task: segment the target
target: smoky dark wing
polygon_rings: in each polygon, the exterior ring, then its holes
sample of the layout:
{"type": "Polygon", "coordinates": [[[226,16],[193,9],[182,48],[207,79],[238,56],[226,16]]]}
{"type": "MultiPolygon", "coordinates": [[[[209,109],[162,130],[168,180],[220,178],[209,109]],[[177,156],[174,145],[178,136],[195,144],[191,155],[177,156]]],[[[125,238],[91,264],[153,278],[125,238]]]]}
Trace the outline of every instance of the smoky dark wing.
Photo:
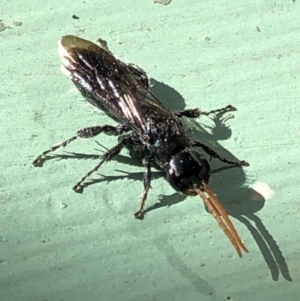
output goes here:
{"type": "Polygon", "coordinates": [[[154,110],[161,115],[167,115],[171,114],[169,110],[161,104],[159,100],[149,91],[149,86],[145,82],[146,74],[136,67],[124,63],[115,58],[109,51],[91,42],[75,36],[64,36],[58,43],[58,52],[63,65],[62,68],[63,73],[69,77],[87,100],[94,106],[104,111],[117,121],[127,123],[134,129],[140,132],[145,132],[145,127],[147,123],[147,114],[144,114],[149,110],[154,110]]]}

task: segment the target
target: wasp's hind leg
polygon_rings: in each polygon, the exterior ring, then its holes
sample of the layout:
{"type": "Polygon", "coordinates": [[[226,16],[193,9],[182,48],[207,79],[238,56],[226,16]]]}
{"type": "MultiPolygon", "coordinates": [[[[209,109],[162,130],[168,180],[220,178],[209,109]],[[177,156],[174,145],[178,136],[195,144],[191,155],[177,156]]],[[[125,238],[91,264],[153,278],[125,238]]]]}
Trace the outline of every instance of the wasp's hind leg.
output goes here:
{"type": "Polygon", "coordinates": [[[185,110],[176,112],[175,113],[176,116],[181,117],[183,116],[189,118],[197,118],[201,115],[203,115],[207,116],[213,114],[222,115],[225,113],[236,110],[233,106],[229,105],[225,107],[220,109],[213,110],[206,112],[204,111],[200,111],[198,108],[185,110]]]}
{"type": "Polygon", "coordinates": [[[98,135],[103,132],[104,133],[108,135],[119,135],[126,132],[130,130],[126,125],[121,124],[121,125],[115,127],[115,126],[106,125],[102,126],[98,126],[88,127],[77,131],[76,135],[60,143],[53,146],[48,150],[45,151],[35,159],[32,163],[33,165],[38,166],[42,161],[48,154],[53,152],[60,148],[67,146],[70,143],[78,138],[89,138],[94,137],[98,135]]]}
{"type": "Polygon", "coordinates": [[[207,116],[213,114],[215,114],[219,116],[224,114],[228,112],[236,111],[236,108],[231,105],[227,105],[226,107],[219,109],[213,110],[206,112],[200,112],[201,115],[205,115],[207,116]]]}
{"type": "Polygon", "coordinates": [[[176,116],[180,118],[184,116],[184,117],[191,118],[197,118],[202,114],[200,110],[197,108],[193,109],[192,109],[180,111],[174,113],[176,116]]]}

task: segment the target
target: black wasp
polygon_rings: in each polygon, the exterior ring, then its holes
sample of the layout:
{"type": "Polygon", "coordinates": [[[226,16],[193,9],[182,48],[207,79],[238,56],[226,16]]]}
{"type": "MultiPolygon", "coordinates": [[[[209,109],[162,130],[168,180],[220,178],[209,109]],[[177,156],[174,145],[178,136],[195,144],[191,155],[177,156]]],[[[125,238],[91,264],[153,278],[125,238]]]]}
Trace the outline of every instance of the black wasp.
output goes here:
{"type": "Polygon", "coordinates": [[[219,112],[220,110],[212,111],[207,113],[194,109],[172,112],[161,103],[150,91],[149,79],[144,71],[136,65],[123,63],[115,57],[106,49],[91,42],[78,37],[69,35],[63,37],[58,43],[58,52],[63,65],[61,69],[66,76],[70,78],[86,100],[95,107],[102,110],[118,123],[117,127],[108,125],[88,127],[77,131],[76,135],[44,152],[33,161],[33,165],[39,165],[45,156],[61,147],[65,146],[78,138],[90,138],[102,133],[119,136],[118,144],[104,153],[100,158],[100,162],[91,170],[74,186],[73,190],[78,192],[82,190],[85,180],[100,168],[103,163],[111,160],[119,154],[124,147],[141,159],[146,169],[143,178],[144,187],[139,210],[135,214],[136,219],[142,217],[144,206],[151,183],[151,165],[155,165],[165,172],[166,179],[174,189],[187,195],[199,195],[233,244],[240,257],[243,251],[248,251],[236,231],[225,210],[208,185],[210,174],[210,166],[207,160],[195,148],[201,148],[210,156],[218,159],[225,163],[240,166],[249,165],[244,161],[231,161],[221,156],[207,146],[198,141],[191,141],[187,136],[182,123],[181,117],[194,118],[211,113],[219,112]]]}

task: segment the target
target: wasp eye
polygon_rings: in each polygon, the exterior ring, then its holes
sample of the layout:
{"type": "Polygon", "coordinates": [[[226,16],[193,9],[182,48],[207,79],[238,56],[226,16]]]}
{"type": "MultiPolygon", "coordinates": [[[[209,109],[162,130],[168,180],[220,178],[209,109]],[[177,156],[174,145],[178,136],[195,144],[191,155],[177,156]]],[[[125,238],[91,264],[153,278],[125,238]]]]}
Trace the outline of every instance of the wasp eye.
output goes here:
{"type": "Polygon", "coordinates": [[[201,155],[194,151],[184,149],[178,152],[170,158],[166,169],[166,173],[167,179],[170,184],[175,190],[180,191],[186,194],[195,195],[197,194],[195,187],[199,187],[203,182],[208,184],[209,178],[210,167],[207,160],[201,155]]]}

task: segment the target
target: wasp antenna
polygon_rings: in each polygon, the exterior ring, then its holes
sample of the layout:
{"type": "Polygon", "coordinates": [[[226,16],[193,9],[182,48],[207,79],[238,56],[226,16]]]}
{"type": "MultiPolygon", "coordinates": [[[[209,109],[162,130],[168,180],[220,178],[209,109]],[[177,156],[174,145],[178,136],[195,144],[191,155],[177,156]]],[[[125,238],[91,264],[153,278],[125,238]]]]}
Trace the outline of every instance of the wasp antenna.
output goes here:
{"type": "Polygon", "coordinates": [[[197,192],[204,202],[207,208],[217,221],[219,225],[223,230],[235,248],[239,256],[242,257],[242,250],[248,253],[248,250],[242,241],[230,219],[225,209],[222,205],[218,199],[210,189],[207,184],[203,183],[201,188],[196,190],[197,192]]]}

